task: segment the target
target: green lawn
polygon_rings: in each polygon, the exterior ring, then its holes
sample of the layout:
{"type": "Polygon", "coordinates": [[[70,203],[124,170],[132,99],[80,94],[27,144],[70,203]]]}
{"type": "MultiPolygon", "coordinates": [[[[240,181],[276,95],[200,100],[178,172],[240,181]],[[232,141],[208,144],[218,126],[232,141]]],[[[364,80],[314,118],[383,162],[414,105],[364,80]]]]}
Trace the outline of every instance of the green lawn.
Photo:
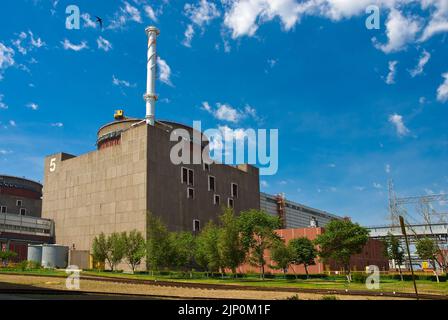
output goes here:
{"type": "MultiPolygon", "coordinates": [[[[262,280],[256,277],[235,279],[229,278],[222,279],[218,278],[199,279],[197,278],[175,278],[167,276],[152,276],[148,274],[126,274],[119,272],[107,272],[85,271],[81,274],[89,276],[114,277],[132,279],[153,280],[174,281],[179,282],[202,283],[252,286],[257,287],[278,287],[319,289],[366,290],[364,283],[357,283],[353,282],[349,284],[342,278],[333,280],[321,279],[297,280],[275,279],[268,279],[262,280]]],[[[379,291],[388,292],[414,292],[412,281],[406,281],[402,282],[398,280],[386,279],[381,279],[379,291]]],[[[427,293],[444,295],[448,295],[448,282],[437,283],[429,280],[417,280],[417,286],[420,293],[427,293]]],[[[0,273],[8,272],[17,274],[34,275],[62,276],[66,275],[64,271],[50,270],[46,270],[24,271],[8,269],[0,269],[0,273]]]]}

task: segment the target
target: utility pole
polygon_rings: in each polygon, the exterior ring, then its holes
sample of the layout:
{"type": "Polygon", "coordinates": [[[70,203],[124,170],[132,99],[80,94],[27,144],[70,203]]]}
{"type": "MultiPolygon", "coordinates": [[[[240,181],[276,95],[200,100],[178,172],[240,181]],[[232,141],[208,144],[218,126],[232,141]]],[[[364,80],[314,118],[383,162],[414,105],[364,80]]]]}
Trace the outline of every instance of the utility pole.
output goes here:
{"type": "Polygon", "coordinates": [[[402,233],[405,239],[407,249],[409,262],[412,276],[414,288],[417,300],[419,300],[418,292],[416,284],[414,272],[411,257],[409,243],[406,231],[406,229],[403,216],[400,215],[399,218],[400,225],[401,227],[402,233]]]}

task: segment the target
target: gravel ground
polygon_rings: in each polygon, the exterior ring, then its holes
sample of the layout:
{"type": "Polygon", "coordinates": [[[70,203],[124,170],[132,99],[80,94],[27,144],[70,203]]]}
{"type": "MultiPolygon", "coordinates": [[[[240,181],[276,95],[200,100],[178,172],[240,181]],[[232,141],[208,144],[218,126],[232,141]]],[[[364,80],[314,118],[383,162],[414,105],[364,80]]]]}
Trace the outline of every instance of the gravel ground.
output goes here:
{"type": "MultiPolygon", "coordinates": [[[[127,284],[111,282],[105,282],[86,280],[81,280],[80,285],[80,290],[95,293],[112,293],[123,294],[148,295],[167,298],[171,297],[176,298],[210,298],[233,299],[247,299],[264,300],[287,299],[295,294],[288,292],[253,291],[233,290],[208,290],[192,288],[163,287],[144,284],[127,284]]],[[[7,287],[15,286],[22,288],[34,289],[41,288],[60,290],[67,290],[65,286],[65,279],[54,278],[50,277],[41,277],[17,275],[0,275],[0,289],[7,287]]],[[[337,299],[344,300],[374,300],[383,299],[390,300],[391,298],[353,296],[339,295],[337,299]]],[[[321,294],[298,293],[299,298],[303,300],[318,300],[322,298],[321,294]]]]}

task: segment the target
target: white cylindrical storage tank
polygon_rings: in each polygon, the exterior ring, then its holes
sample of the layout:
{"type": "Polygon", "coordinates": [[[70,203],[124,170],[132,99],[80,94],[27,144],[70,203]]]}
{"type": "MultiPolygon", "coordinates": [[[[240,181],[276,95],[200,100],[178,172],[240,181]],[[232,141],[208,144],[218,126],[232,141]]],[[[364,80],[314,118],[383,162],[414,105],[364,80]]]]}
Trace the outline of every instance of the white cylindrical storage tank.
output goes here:
{"type": "Polygon", "coordinates": [[[67,246],[57,245],[53,245],[47,244],[49,245],[43,245],[42,250],[42,266],[45,268],[66,268],[68,263],[68,253],[69,249],[67,246]]]}
{"type": "Polygon", "coordinates": [[[28,245],[27,256],[27,260],[30,261],[32,261],[41,264],[42,258],[42,245],[28,245]]]}

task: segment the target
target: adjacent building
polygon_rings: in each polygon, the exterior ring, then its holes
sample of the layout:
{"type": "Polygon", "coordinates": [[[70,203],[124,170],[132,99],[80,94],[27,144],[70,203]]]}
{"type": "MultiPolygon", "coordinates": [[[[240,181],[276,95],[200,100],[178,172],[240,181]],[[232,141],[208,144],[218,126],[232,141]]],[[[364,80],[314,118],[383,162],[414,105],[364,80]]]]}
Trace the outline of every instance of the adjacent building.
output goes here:
{"type": "MultiPolygon", "coordinates": [[[[368,266],[373,265],[378,267],[380,271],[385,271],[389,270],[389,263],[388,258],[384,256],[384,249],[382,241],[374,239],[369,239],[361,253],[353,255],[350,259],[350,267],[352,271],[365,271],[368,266]]],[[[291,240],[296,238],[303,237],[314,240],[321,234],[325,233],[325,228],[317,227],[300,228],[280,229],[275,232],[287,243],[291,240]]],[[[319,258],[315,258],[315,264],[307,267],[308,272],[311,274],[318,274],[326,272],[343,272],[343,266],[333,261],[326,263],[322,262],[319,258]]],[[[265,272],[274,274],[277,273],[283,273],[283,270],[270,267],[277,264],[271,259],[269,250],[266,250],[264,254],[266,263],[265,272]]],[[[238,272],[247,273],[256,273],[260,271],[257,267],[247,263],[238,268],[238,272]]],[[[290,274],[305,274],[305,269],[303,265],[289,265],[291,266],[285,271],[290,274]]]]}
{"type": "Polygon", "coordinates": [[[24,178],[6,175],[0,175],[0,250],[4,251],[8,250],[15,251],[18,255],[16,258],[17,261],[25,260],[27,251],[28,244],[40,244],[52,242],[53,230],[53,224],[51,220],[41,218],[42,199],[42,186],[40,183],[24,178]]]}
{"type": "Polygon", "coordinates": [[[313,227],[323,227],[332,220],[337,219],[344,219],[341,217],[318,209],[312,208],[302,204],[288,200],[287,200],[283,194],[273,195],[262,193],[260,195],[260,209],[272,215],[280,217],[283,229],[289,229],[313,227]]]}

